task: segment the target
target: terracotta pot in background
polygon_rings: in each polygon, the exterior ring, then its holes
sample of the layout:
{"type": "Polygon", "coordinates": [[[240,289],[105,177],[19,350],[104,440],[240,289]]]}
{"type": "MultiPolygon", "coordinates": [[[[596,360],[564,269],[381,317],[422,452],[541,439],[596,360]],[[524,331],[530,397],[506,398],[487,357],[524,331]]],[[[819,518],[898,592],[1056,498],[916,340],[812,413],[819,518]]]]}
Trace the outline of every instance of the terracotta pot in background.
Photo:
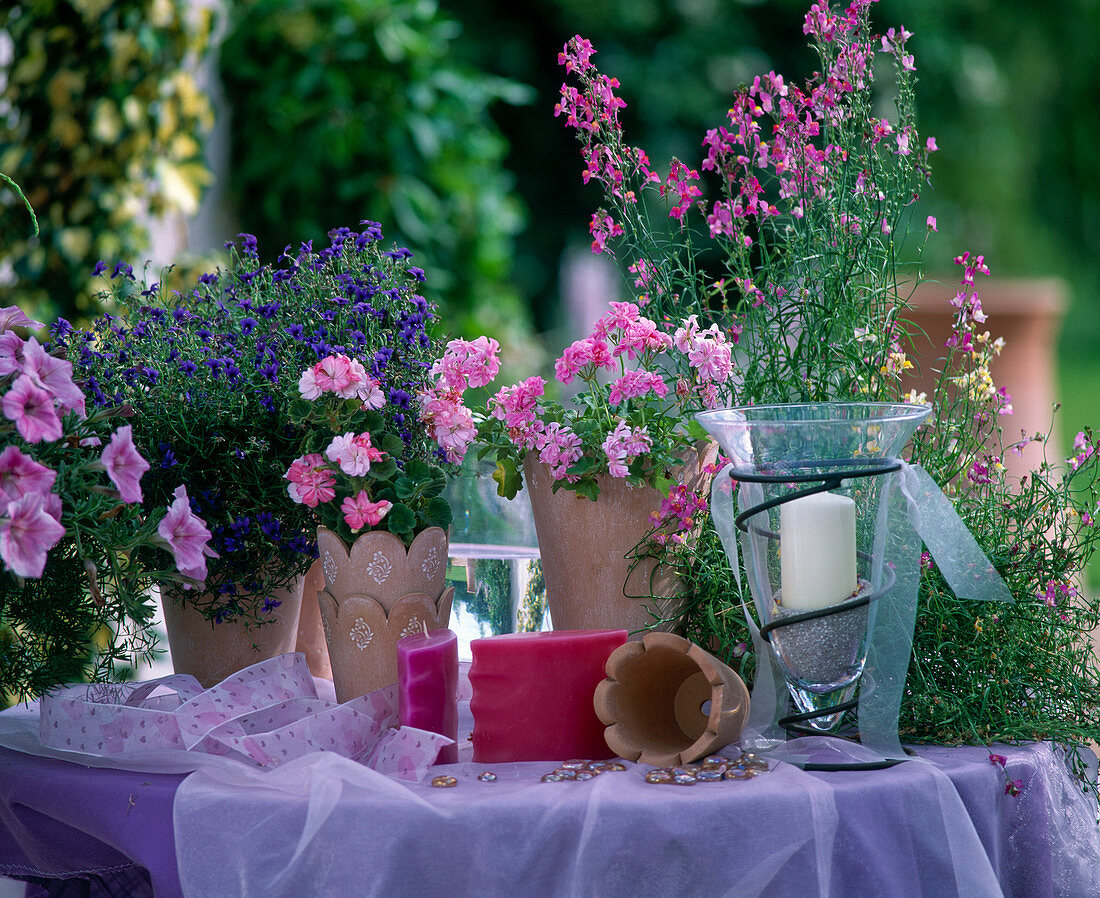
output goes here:
{"type": "MultiPolygon", "coordinates": [[[[553,627],[557,629],[625,629],[635,637],[655,620],[649,610],[657,597],[656,605],[663,617],[675,617],[680,583],[652,559],[635,560],[628,557],[652,526],[648,516],[661,508],[662,495],[655,488],[630,486],[624,479],[604,475],[599,479],[600,493],[595,503],[563,488],[553,493],[553,480],[546,466],[530,452],[524,460],[524,479],[530,497],[553,627]]],[[[708,493],[711,475],[702,470],[716,455],[716,445],[709,443],[682,468],[681,482],[695,492],[708,493]]]]}
{"type": "Polygon", "coordinates": [[[447,533],[440,528],[430,528],[418,534],[408,550],[397,536],[381,530],[361,534],[350,548],[334,533],[320,527],[317,538],[325,587],[317,594],[338,701],[344,702],[397,681],[396,642],[403,636],[448,627],[454,587],[444,588],[448,554],[447,533]]]}
{"type": "Polygon", "coordinates": [[[191,601],[183,601],[176,595],[165,592],[162,603],[173,667],[176,673],[192,674],[205,689],[213,686],[230,675],[254,663],[295,650],[301,605],[303,578],[299,577],[289,588],[272,591],[271,596],[280,603],[273,613],[264,616],[263,624],[249,626],[238,620],[216,623],[206,619],[191,601]]]}

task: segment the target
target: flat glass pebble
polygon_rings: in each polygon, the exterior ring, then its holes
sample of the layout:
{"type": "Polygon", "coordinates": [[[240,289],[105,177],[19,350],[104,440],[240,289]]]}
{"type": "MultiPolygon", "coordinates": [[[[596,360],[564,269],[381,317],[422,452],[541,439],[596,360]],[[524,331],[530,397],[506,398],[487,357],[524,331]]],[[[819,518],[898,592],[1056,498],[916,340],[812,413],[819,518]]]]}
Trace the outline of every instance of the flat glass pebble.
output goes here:
{"type": "Polygon", "coordinates": [[[597,773],[589,770],[581,770],[576,772],[575,779],[579,781],[584,781],[592,779],[597,775],[597,773]]]}
{"type": "Polygon", "coordinates": [[[687,786],[694,785],[698,782],[697,778],[692,774],[688,773],[681,773],[679,774],[674,774],[672,778],[672,782],[677,785],[687,786]]]}
{"type": "Polygon", "coordinates": [[[612,762],[603,762],[604,765],[604,769],[611,771],[624,771],[627,769],[625,764],[617,761],[612,762]]]}
{"type": "Polygon", "coordinates": [[[670,783],[673,777],[669,771],[662,769],[656,769],[648,772],[645,776],[646,783],[659,784],[670,783]]]}
{"type": "Polygon", "coordinates": [[[563,780],[575,780],[579,772],[575,769],[559,767],[553,772],[563,780]]]}
{"type": "Polygon", "coordinates": [[[560,767],[564,769],[582,769],[588,766],[590,762],[583,759],[571,759],[563,762],[560,767]]]}
{"type": "Polygon", "coordinates": [[[695,774],[696,779],[701,782],[708,782],[721,781],[723,778],[723,770],[713,769],[703,769],[695,774]]]}
{"type": "Polygon", "coordinates": [[[565,779],[557,773],[548,773],[541,778],[541,782],[560,782],[565,779]]]}
{"type": "Polygon", "coordinates": [[[724,755],[717,754],[706,757],[702,762],[704,767],[711,766],[727,765],[730,763],[730,759],[724,755]]]}
{"type": "Polygon", "coordinates": [[[745,779],[750,777],[749,771],[742,767],[736,766],[727,770],[722,776],[726,779],[745,779]]]}
{"type": "Polygon", "coordinates": [[[495,782],[497,778],[496,774],[491,772],[483,772],[476,777],[479,781],[488,783],[491,782],[495,782]]]}
{"type": "Polygon", "coordinates": [[[768,764],[766,760],[760,756],[752,753],[744,753],[739,761],[741,765],[751,769],[755,769],[768,770],[768,764]]]}
{"type": "Polygon", "coordinates": [[[437,788],[447,788],[456,786],[458,781],[455,777],[447,775],[439,775],[441,776],[436,776],[431,780],[430,785],[437,788]]]}

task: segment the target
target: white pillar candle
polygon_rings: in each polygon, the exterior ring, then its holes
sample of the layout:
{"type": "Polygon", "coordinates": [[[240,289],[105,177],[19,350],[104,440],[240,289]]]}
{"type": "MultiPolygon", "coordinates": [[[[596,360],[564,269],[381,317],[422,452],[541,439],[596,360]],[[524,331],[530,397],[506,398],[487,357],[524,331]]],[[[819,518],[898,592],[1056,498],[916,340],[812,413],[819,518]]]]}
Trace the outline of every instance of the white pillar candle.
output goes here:
{"type": "Polygon", "coordinates": [[[848,599],[857,589],[855,522],[855,503],[851,498],[826,492],[801,497],[780,506],[781,605],[786,609],[809,610],[825,607],[848,599]]]}

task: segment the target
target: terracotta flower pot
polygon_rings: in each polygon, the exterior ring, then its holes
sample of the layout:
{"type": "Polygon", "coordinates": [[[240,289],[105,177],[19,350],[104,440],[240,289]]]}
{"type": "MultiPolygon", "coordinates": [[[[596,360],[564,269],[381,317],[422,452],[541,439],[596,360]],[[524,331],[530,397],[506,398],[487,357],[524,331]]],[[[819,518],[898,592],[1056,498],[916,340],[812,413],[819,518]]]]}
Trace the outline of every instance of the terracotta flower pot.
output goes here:
{"type": "Polygon", "coordinates": [[[277,655],[295,651],[302,598],[303,577],[299,577],[289,588],[272,591],[271,597],[281,604],[269,615],[264,615],[264,623],[248,625],[238,619],[216,623],[205,618],[193,603],[194,594],[164,592],[162,605],[174,671],[194,675],[205,689],[214,686],[230,675],[250,665],[277,655]]]}
{"type": "Polygon", "coordinates": [[[447,534],[440,528],[429,528],[419,534],[408,549],[395,535],[381,530],[361,534],[350,548],[334,533],[320,527],[317,538],[325,585],[318,597],[338,701],[346,701],[397,681],[396,643],[402,636],[448,627],[454,588],[444,588],[448,554],[447,534]]]}
{"type": "MultiPolygon", "coordinates": [[[[670,620],[676,615],[680,582],[653,559],[635,560],[629,556],[652,526],[649,514],[659,511],[663,497],[655,488],[631,486],[624,479],[603,475],[599,479],[600,495],[594,502],[561,488],[555,494],[549,469],[530,452],[524,460],[524,477],[532,507],[552,622],[555,629],[626,629],[640,639],[638,632],[654,623],[651,607],[670,620]]],[[[716,447],[710,442],[698,453],[694,453],[682,469],[681,480],[690,489],[704,494],[709,491],[710,475],[702,470],[715,457],[716,447]]]]}
{"type": "Polygon", "coordinates": [[[662,766],[682,764],[698,760],[738,740],[749,711],[749,693],[743,681],[732,669],[684,638],[668,633],[648,632],[640,642],[630,642],[613,651],[606,665],[607,677],[595,688],[594,709],[606,728],[604,737],[610,749],[625,759],[662,766]]]}

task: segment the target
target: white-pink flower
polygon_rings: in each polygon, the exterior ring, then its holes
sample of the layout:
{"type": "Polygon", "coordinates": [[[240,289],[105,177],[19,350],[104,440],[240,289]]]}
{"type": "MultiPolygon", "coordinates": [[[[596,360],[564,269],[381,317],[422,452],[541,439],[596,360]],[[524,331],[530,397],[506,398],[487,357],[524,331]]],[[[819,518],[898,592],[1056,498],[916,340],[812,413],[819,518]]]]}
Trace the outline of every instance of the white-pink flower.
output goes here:
{"type": "Polygon", "coordinates": [[[355,477],[364,476],[370,469],[371,464],[382,459],[386,454],[372,446],[370,433],[355,434],[348,432],[334,437],[325,451],[325,456],[329,461],[336,462],[345,474],[355,477]]]}
{"type": "Polygon", "coordinates": [[[729,380],[732,373],[732,353],[729,345],[714,339],[698,339],[695,346],[688,354],[691,366],[696,369],[699,379],[705,382],[712,382],[723,383],[729,380]]]}
{"type": "Polygon", "coordinates": [[[6,567],[17,576],[37,578],[42,575],[49,550],[58,543],[65,533],[65,529],[60,523],[61,499],[53,493],[40,494],[28,493],[18,499],[8,502],[0,521],[0,555],[6,567]]]}
{"type": "Polygon", "coordinates": [[[628,473],[628,464],[638,456],[649,451],[652,446],[652,440],[645,426],[634,428],[624,421],[620,421],[613,432],[606,437],[602,445],[603,450],[608,460],[609,473],[614,477],[626,477],[628,473]]]}
{"type": "Polygon", "coordinates": [[[112,483],[116,486],[123,501],[129,503],[141,502],[143,497],[140,482],[144,474],[151,466],[140,454],[133,443],[131,425],[123,425],[112,435],[108,444],[101,454],[101,460],[112,483]]]}
{"type": "Polygon", "coordinates": [[[304,370],[299,380],[298,385],[299,392],[302,397],[309,401],[314,401],[322,395],[322,389],[318,383],[314,369],[312,367],[304,370]]]}
{"type": "MultiPolygon", "coordinates": [[[[179,573],[198,581],[205,581],[207,574],[206,557],[218,557],[208,545],[211,534],[204,521],[192,512],[185,487],[180,484],[173,493],[174,500],[158,526],[158,534],[169,544],[179,573]]],[[[184,588],[191,588],[185,583],[184,588]]]]}

